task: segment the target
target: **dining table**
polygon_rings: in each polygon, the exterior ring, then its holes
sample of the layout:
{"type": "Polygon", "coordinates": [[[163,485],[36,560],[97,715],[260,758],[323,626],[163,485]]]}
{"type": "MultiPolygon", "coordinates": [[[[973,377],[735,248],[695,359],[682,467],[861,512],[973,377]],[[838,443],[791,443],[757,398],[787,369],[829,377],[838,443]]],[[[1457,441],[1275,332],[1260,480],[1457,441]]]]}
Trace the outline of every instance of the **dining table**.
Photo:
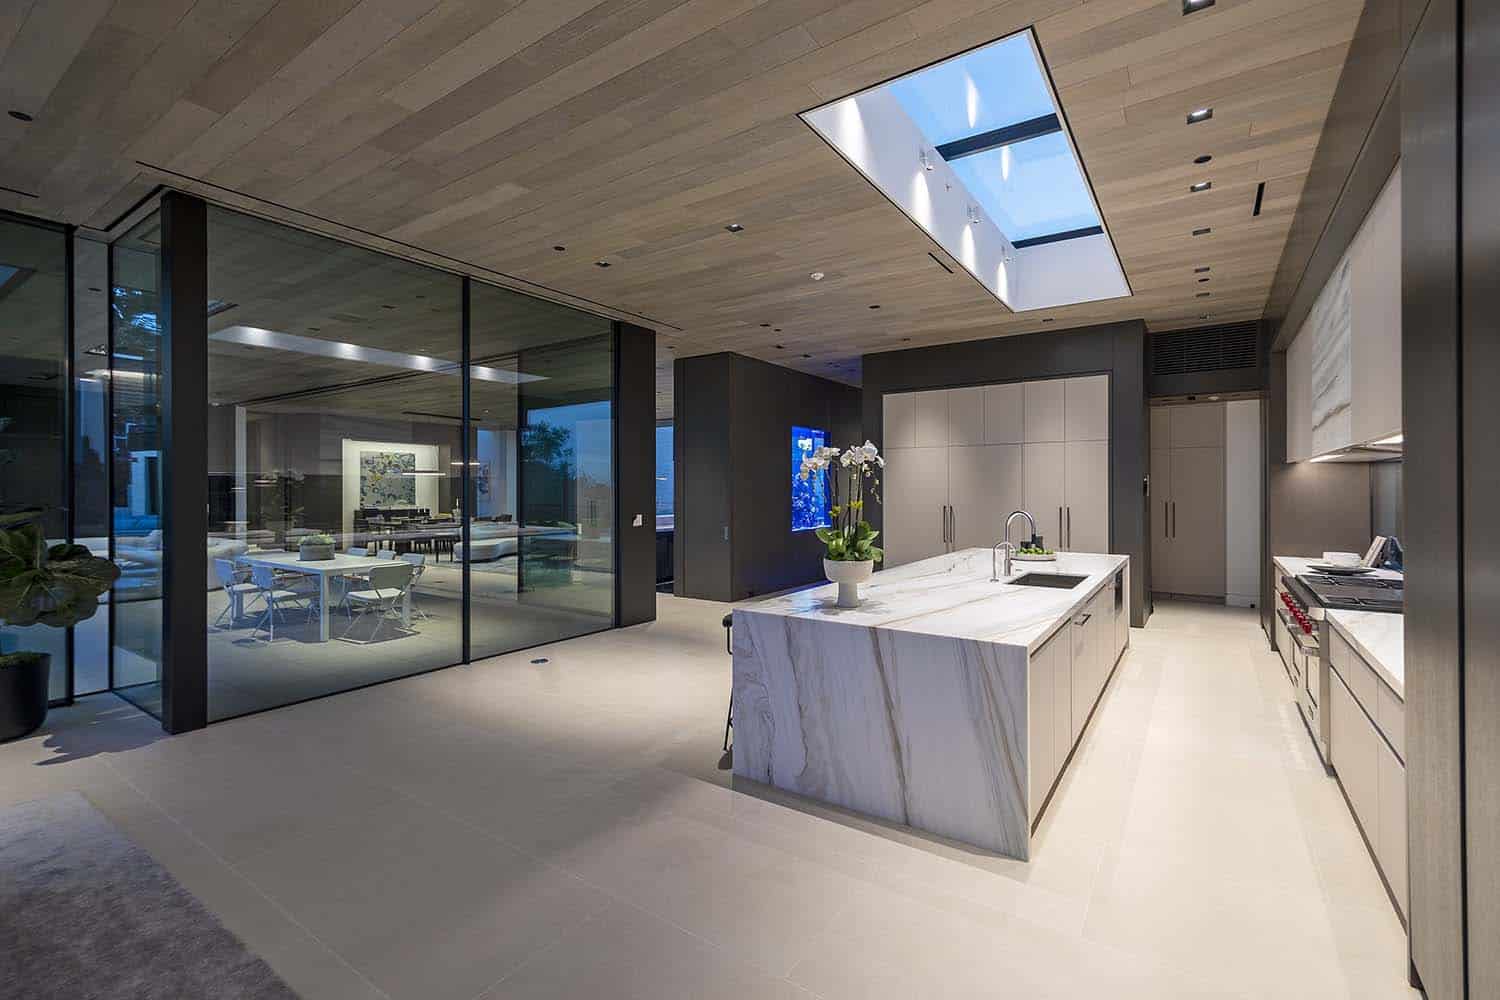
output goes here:
{"type": "MultiPolygon", "coordinates": [[[[318,642],[327,642],[329,637],[330,603],[329,599],[330,581],[333,577],[366,575],[372,568],[409,565],[405,561],[364,557],[338,553],[331,559],[301,560],[297,552],[251,552],[238,557],[241,562],[269,567],[278,571],[296,573],[316,577],[318,585],[319,627],[318,642]]],[[[403,593],[401,605],[401,619],[404,627],[411,625],[411,587],[403,593]]]]}

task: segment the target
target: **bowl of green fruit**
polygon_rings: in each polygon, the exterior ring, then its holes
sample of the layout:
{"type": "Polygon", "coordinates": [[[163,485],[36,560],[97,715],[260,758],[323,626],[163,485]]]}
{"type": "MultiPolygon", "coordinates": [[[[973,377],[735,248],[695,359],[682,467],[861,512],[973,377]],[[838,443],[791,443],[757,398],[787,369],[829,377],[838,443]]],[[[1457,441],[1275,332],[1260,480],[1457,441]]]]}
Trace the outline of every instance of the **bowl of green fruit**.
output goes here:
{"type": "Polygon", "coordinates": [[[1055,551],[1041,546],[1027,545],[1017,549],[1013,555],[1013,561],[1042,562],[1055,561],[1057,556],[1055,551]]]}

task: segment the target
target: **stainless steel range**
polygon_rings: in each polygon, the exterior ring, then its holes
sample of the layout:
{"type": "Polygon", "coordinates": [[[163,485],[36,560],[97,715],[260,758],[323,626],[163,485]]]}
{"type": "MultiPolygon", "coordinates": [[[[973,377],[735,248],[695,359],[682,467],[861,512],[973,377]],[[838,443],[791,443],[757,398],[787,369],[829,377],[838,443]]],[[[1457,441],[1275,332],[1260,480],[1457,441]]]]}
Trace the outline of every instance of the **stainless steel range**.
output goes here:
{"type": "Polygon", "coordinates": [[[1326,610],[1345,610],[1401,614],[1404,608],[1404,582],[1399,573],[1379,571],[1375,574],[1356,576],[1311,573],[1282,575],[1279,591],[1283,606],[1277,612],[1294,645],[1288,670],[1296,691],[1299,709],[1321,757],[1327,764],[1329,741],[1329,721],[1322,709],[1329,695],[1329,625],[1326,619],[1326,610]]]}

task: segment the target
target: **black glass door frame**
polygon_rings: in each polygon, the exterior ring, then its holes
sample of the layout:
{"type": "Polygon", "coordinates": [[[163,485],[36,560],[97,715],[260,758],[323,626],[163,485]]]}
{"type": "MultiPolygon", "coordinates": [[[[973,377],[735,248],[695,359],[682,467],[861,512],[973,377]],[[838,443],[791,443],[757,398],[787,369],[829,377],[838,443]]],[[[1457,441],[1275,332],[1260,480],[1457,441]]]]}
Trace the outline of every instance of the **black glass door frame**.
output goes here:
{"type": "MultiPolygon", "coordinates": [[[[160,196],[161,246],[159,305],[162,345],[162,477],[166,485],[163,498],[163,603],[161,644],[162,726],[177,734],[206,726],[209,720],[206,588],[209,482],[207,458],[208,396],[208,201],[170,189],[160,196]]],[[[647,362],[644,397],[654,408],[653,332],[610,320],[607,337],[612,354],[610,410],[614,595],[612,617],[602,630],[622,625],[622,553],[627,501],[620,488],[621,452],[621,337],[638,342],[630,356],[647,362]]],[[[462,386],[460,495],[464,498],[460,531],[465,554],[462,571],[461,663],[471,663],[472,577],[470,562],[472,517],[476,508],[471,383],[471,292],[476,278],[424,264],[433,271],[452,274],[461,280],[461,355],[459,370],[462,386]]],[[[110,685],[114,688],[114,602],[110,602],[110,685]]],[[[522,463],[518,445],[517,512],[521,511],[522,463]]],[[[653,443],[654,410],[643,426],[645,441],[653,443]]],[[[114,414],[114,379],[106,386],[108,413],[114,414]]],[[[303,700],[311,700],[389,681],[383,679],[303,700]]],[[[650,490],[652,461],[641,466],[645,490],[650,490]]],[[[108,534],[111,557],[116,550],[116,532],[112,517],[108,534]]],[[[114,494],[114,461],[109,466],[109,494],[114,494]]],[[[108,351],[114,353],[114,324],[110,324],[108,351]]],[[[459,665],[439,664],[408,676],[459,665]]],[[[116,280],[110,255],[110,288],[116,280]]],[[[649,573],[654,582],[654,548],[649,573]]],[[[492,285],[520,296],[526,293],[492,285]]]]}

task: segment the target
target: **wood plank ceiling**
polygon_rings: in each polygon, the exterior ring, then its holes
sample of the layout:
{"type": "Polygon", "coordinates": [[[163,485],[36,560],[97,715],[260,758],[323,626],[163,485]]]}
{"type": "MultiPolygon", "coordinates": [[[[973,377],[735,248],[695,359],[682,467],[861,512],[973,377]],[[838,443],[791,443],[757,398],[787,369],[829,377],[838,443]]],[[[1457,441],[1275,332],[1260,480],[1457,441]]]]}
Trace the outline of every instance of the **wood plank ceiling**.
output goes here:
{"type": "Polygon", "coordinates": [[[1363,0],[1224,0],[1185,16],[1181,0],[229,0],[20,0],[0,8],[0,106],[34,118],[0,117],[0,208],[101,228],[163,181],[324,231],[351,227],[636,315],[660,329],[661,409],[670,412],[670,357],[728,349],[856,383],[863,352],[1141,317],[1156,330],[1259,318],[1363,0]],[[809,130],[796,113],[1033,24],[1134,296],[1036,313],[1010,314],[960,269],[950,275],[928,255],[944,253],[809,130]],[[1212,105],[1213,119],[1187,126],[1186,112],[1212,105]],[[1265,183],[1261,214],[1251,216],[1258,184],[1265,183]],[[1196,180],[1212,180],[1212,190],[1189,194],[1196,180]]]}

